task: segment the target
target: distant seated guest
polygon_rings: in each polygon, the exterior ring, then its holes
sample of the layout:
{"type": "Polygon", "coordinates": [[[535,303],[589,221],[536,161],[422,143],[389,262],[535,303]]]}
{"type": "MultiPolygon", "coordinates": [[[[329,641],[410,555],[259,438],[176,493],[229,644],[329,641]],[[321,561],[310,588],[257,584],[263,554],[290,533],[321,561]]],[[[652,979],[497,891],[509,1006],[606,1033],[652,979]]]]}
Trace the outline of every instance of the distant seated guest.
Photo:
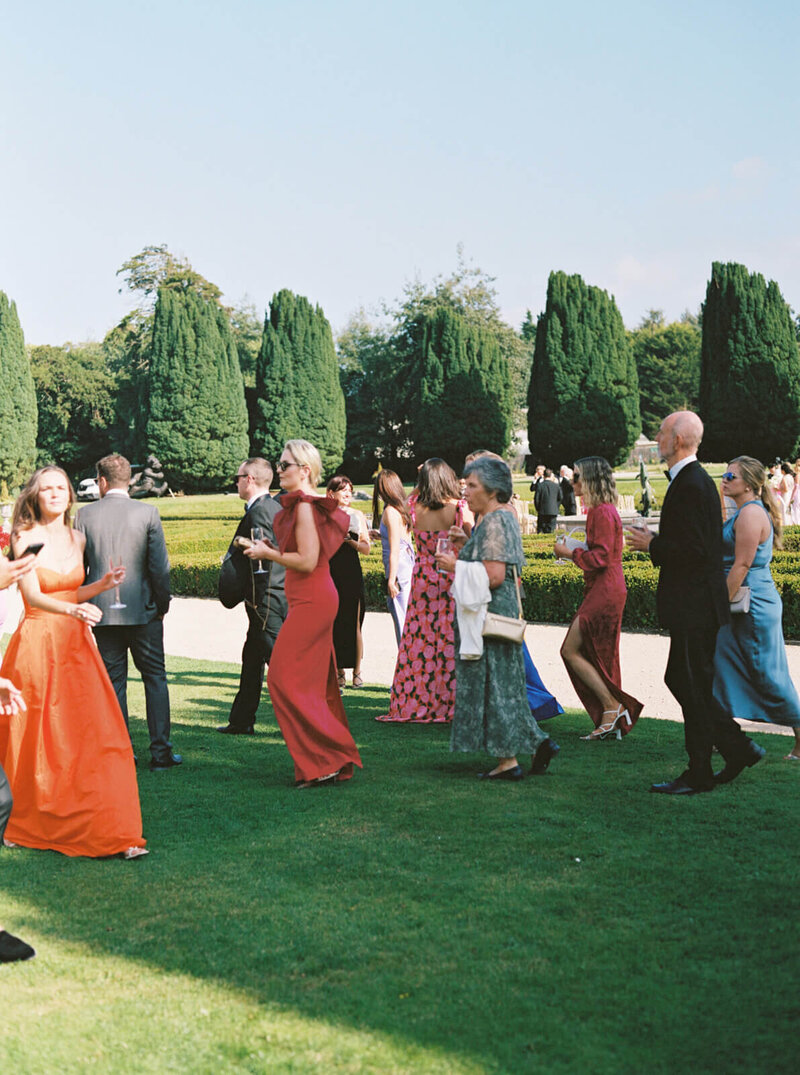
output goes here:
{"type": "Polygon", "coordinates": [[[577,515],[577,504],[572,482],[573,470],[564,464],[560,469],[560,485],[562,496],[562,503],[565,516],[577,515]]]}
{"type": "Polygon", "coordinates": [[[552,469],[546,468],[542,479],[536,486],[534,497],[534,503],[538,518],[537,529],[539,533],[550,533],[554,531],[560,505],[562,501],[562,494],[560,484],[556,481],[552,469]]]}

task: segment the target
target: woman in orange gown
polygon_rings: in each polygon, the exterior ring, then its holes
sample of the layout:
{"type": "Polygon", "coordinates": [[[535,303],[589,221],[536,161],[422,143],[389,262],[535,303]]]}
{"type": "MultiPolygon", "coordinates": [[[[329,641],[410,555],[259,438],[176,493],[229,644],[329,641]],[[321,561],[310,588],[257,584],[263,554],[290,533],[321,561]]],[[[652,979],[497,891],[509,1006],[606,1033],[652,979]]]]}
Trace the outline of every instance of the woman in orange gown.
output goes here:
{"type": "Polygon", "coordinates": [[[349,527],[349,517],[332,498],[315,495],[321,474],[320,455],[313,445],[301,439],[287,442],[277,465],[283,494],[280,500],[282,510],[275,518],[273,526],[279,548],[263,542],[254,543],[244,554],[255,560],[272,560],[286,567],[285,588],[289,611],[275,644],[268,672],[268,686],[275,714],[295,766],[296,787],[303,788],[350,779],[354,765],[361,766],[360,756],[350,732],[338,685],[332,628],[338,609],[338,595],[329,571],[329,558],[340,548],[349,527]]]}
{"type": "Polygon", "coordinates": [[[6,833],[6,843],[55,850],[70,856],[98,857],[119,854],[131,859],[146,853],[133,754],[124,719],[89,626],[103,614],[86,600],[117,585],[124,576],[124,568],[111,571],[93,585],[83,586],[83,535],[72,530],[70,512],[75,496],[64,470],[45,466],[31,477],[16,502],[12,526],[12,551],[19,558],[28,547],[42,542],[36,568],[19,582],[24,602],[24,616],[10,642],[0,672],[20,689],[28,709],[12,719],[0,715],[0,762],[8,778],[14,802],[6,833]]]}

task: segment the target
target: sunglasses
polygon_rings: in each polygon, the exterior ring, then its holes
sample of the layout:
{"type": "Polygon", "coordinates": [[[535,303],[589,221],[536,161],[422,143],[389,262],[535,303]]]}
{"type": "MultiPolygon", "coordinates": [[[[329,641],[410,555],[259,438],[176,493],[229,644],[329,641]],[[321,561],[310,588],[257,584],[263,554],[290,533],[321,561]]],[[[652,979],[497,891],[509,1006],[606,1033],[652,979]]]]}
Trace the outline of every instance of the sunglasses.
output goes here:
{"type": "Polygon", "coordinates": [[[276,470],[280,472],[284,472],[288,469],[293,466],[302,466],[294,461],[288,461],[282,460],[277,462],[276,466],[276,470]]]}
{"type": "Polygon", "coordinates": [[[722,474],[722,480],[730,482],[737,479],[738,475],[734,474],[732,471],[728,471],[722,474]]]}
{"type": "Polygon", "coordinates": [[[581,476],[578,472],[574,472],[571,480],[573,484],[577,481],[581,480],[581,476]]]}

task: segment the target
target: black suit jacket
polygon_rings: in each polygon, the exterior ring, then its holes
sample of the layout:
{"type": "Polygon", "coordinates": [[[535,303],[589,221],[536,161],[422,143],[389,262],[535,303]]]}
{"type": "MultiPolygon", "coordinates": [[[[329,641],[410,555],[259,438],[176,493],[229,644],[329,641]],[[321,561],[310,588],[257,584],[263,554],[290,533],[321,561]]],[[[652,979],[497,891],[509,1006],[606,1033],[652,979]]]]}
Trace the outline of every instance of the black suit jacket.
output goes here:
{"type": "Polygon", "coordinates": [[[564,508],[564,513],[568,516],[577,514],[577,505],[573,486],[569,478],[564,477],[560,479],[560,485],[562,496],[562,501],[564,508]]]}
{"type": "Polygon", "coordinates": [[[707,627],[712,631],[730,620],[730,614],[722,555],[722,529],[720,500],[716,487],[699,462],[693,461],[684,467],[670,484],[662,506],[659,534],[653,538],[649,548],[652,561],[660,570],[657,592],[657,610],[660,623],[667,628],[707,627]]]}
{"type": "MultiPolygon", "coordinates": [[[[265,615],[268,601],[279,605],[285,616],[286,604],[284,590],[285,568],[270,561],[263,561],[262,565],[267,573],[262,575],[255,574],[256,562],[248,559],[238,547],[232,542],[227,551],[221,567],[218,588],[219,599],[225,607],[232,608],[243,600],[254,604],[261,614],[265,615]]],[[[251,528],[258,526],[262,527],[268,540],[275,544],[273,526],[274,518],[281,509],[279,502],[267,493],[254,501],[239,523],[234,538],[241,536],[251,538],[251,528]]]]}
{"type": "Polygon", "coordinates": [[[537,484],[534,496],[534,504],[538,515],[557,516],[562,498],[561,489],[557,481],[550,479],[544,479],[537,484]]]}

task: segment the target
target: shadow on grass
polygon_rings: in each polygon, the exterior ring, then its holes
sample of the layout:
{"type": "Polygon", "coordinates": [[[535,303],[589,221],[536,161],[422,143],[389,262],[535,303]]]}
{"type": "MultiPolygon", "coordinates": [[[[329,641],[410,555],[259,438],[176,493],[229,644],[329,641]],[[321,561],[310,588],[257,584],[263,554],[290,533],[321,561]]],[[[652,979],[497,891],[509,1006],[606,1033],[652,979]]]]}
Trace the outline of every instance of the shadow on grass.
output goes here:
{"type": "MultiPolygon", "coordinates": [[[[486,1072],[671,1071],[679,1064],[701,1071],[749,1071],[745,1057],[759,1055],[758,1070],[789,1071],[781,1038],[794,1029],[794,922],[796,859],[792,837],[799,819],[794,774],[778,764],[774,740],[767,761],[723,792],[679,801],[646,793],[650,782],[681,771],[682,727],[645,719],[623,743],[580,743],[587,718],[570,713],[546,725],[563,747],[548,776],[513,784],[482,786],[473,777],[486,757],[448,754],[449,727],[376,724],[388,701],[385,688],[344,692],[347,709],[365,766],[350,783],[329,788],[294,791],[292,763],[266,704],[253,737],[219,737],[212,729],[231,702],[239,676],[227,666],[170,660],[173,709],[173,742],[186,761],[177,771],[138,774],[150,858],[134,863],[69,859],[50,853],[20,851],[3,857],[3,889],[22,903],[35,902],[37,930],[167,971],[231,985],[270,1007],[468,1057],[486,1072]],[[730,1016],[742,1006],[745,981],[747,1019],[730,1016]]],[[[146,734],[138,721],[133,734],[140,748],[146,734]]]]}

